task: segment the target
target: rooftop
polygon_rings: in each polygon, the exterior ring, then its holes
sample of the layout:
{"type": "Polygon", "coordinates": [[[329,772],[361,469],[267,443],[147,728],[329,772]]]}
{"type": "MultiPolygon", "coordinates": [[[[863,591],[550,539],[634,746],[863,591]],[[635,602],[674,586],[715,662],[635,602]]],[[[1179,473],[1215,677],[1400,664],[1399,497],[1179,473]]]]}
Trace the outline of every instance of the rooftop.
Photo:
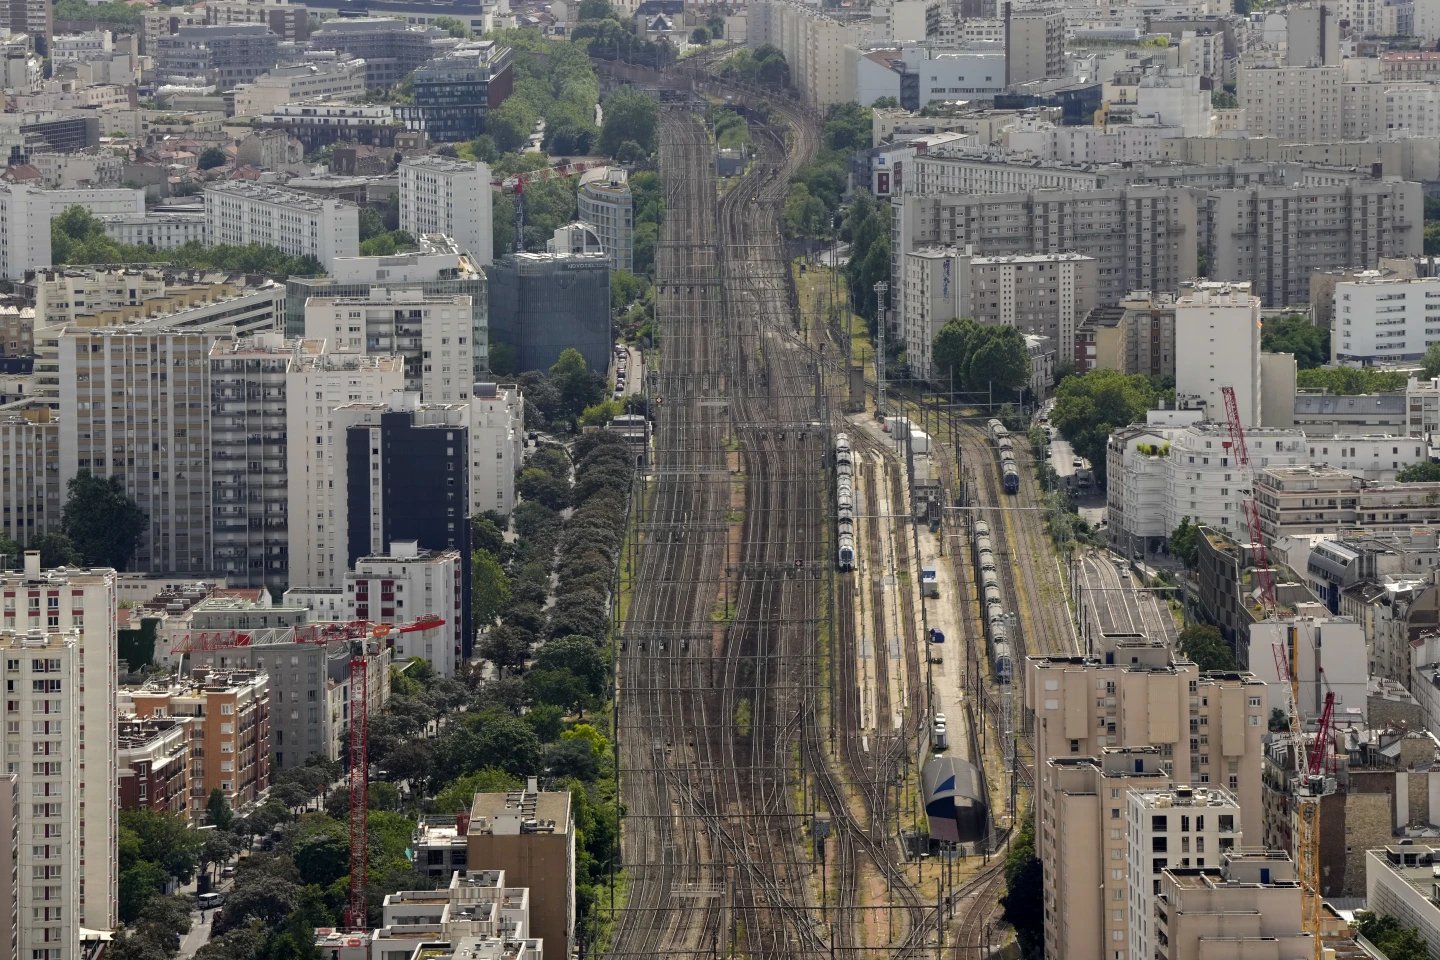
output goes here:
{"type": "Polygon", "coordinates": [[[489,176],[485,167],[477,162],[471,162],[433,155],[424,155],[404,159],[400,164],[402,168],[407,167],[425,169],[447,173],[470,173],[480,175],[489,176]]]}
{"type": "Polygon", "coordinates": [[[227,180],[208,183],[204,188],[207,195],[212,193],[233,195],[257,201],[270,203],[312,212],[320,212],[325,208],[325,202],[302,192],[266,184],[243,180],[227,180]]]}
{"type": "Polygon", "coordinates": [[[566,792],[539,792],[527,790],[502,793],[477,793],[472,804],[468,834],[494,835],[528,833],[570,833],[570,794],[566,792]]]}

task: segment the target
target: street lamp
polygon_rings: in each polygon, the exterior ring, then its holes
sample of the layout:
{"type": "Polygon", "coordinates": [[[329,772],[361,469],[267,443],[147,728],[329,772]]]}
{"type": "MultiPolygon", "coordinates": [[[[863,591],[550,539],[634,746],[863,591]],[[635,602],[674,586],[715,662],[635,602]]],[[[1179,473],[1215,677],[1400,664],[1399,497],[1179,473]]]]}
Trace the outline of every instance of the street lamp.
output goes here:
{"type": "Polygon", "coordinates": [[[883,420],[885,414],[886,372],[887,297],[889,286],[887,281],[880,281],[875,284],[877,329],[877,415],[883,420]]]}

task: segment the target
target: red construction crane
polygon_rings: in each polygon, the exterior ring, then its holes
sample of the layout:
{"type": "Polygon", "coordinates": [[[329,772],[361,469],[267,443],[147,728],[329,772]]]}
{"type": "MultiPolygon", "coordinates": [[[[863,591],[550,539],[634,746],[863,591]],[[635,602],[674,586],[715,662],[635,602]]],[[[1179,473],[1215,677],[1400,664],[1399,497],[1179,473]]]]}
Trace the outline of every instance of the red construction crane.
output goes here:
{"type": "Polygon", "coordinates": [[[1232,387],[1226,385],[1222,390],[1227,416],[1232,448],[1237,463],[1243,469],[1251,488],[1244,500],[1250,535],[1254,548],[1257,582],[1260,588],[1263,613],[1267,619],[1274,615],[1276,606],[1273,573],[1269,563],[1254,493],[1255,479],[1253,467],[1248,456],[1243,425],[1239,413],[1236,397],[1232,387]]]}
{"type": "Polygon", "coordinates": [[[350,662],[349,719],[349,812],[350,867],[346,926],[352,929],[365,929],[367,924],[368,846],[368,701],[367,692],[368,662],[364,638],[352,641],[352,657],[350,662]]]}

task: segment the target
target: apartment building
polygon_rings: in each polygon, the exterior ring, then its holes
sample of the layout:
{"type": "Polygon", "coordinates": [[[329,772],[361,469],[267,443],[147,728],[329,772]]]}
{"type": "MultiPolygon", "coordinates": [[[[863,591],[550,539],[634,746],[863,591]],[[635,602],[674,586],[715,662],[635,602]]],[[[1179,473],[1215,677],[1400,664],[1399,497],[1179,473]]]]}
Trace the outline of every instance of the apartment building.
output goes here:
{"type": "Polygon", "coordinates": [[[1241,421],[1248,428],[1261,424],[1261,391],[1260,358],[1261,304],[1248,283],[1199,282],[1183,289],[1174,306],[1176,400],[1180,405],[1204,408],[1208,419],[1223,421],[1227,413],[1221,390],[1232,387],[1241,421]]]}
{"type": "Polygon", "coordinates": [[[395,146],[398,138],[405,133],[405,128],[396,120],[393,106],[382,104],[366,104],[337,99],[333,100],[310,100],[280,104],[256,118],[255,126],[262,130],[281,131],[299,141],[308,153],[341,142],[387,148],[395,146]]]}
{"type": "Polygon", "coordinates": [[[102,477],[116,476],[147,517],[133,561],[138,569],[179,574],[207,574],[212,560],[213,480],[210,443],[211,414],[208,355],[216,337],[207,333],[112,327],[85,328],[67,327],[60,339],[60,419],[69,427],[60,433],[60,476],[63,484],[83,469],[102,477]]]}
{"type": "Polygon", "coordinates": [[[13,34],[21,34],[32,38],[37,53],[44,55],[50,53],[50,45],[53,34],[53,6],[43,0],[8,0],[6,7],[8,29],[13,34]]]}
{"type": "Polygon", "coordinates": [[[1095,190],[1105,185],[1105,177],[1100,168],[1095,165],[1063,163],[1036,164],[1033,160],[996,155],[989,151],[968,151],[943,148],[934,154],[918,154],[906,164],[903,173],[904,193],[926,196],[934,194],[1006,194],[1042,190],[1081,191],[1095,190]]]}
{"type": "Polygon", "coordinates": [[[0,276],[15,281],[23,280],[27,272],[50,266],[52,262],[51,234],[50,223],[71,206],[81,206],[94,215],[144,213],[144,190],[124,188],[86,188],[47,190],[13,184],[0,185],[0,230],[8,240],[0,249],[0,276]]]}
{"type": "Polygon", "coordinates": [[[60,422],[48,405],[33,401],[19,406],[11,405],[0,411],[0,532],[18,544],[29,544],[37,537],[58,527],[62,502],[60,475],[60,422]]]}
{"type": "Polygon", "coordinates": [[[1440,278],[1429,277],[1415,278],[1382,277],[1377,273],[1334,283],[1331,348],[1332,363],[1364,366],[1403,363],[1420,359],[1432,343],[1440,342],[1440,278]]]}
{"type": "Polygon", "coordinates": [[[387,89],[455,42],[443,31],[432,27],[414,26],[401,19],[374,17],[328,19],[310,35],[309,44],[311,50],[333,50],[365,61],[367,86],[376,89],[387,89]]]}
{"type": "Polygon", "coordinates": [[[1440,959],[1440,906],[1434,899],[1435,870],[1440,867],[1440,848],[1418,844],[1398,844],[1368,851],[1366,857],[1366,900],[1368,909],[1380,915],[1394,917],[1403,927],[1417,930],[1420,939],[1427,947],[1431,960],[1440,959]]]}
{"type": "Polygon", "coordinates": [[[1338,64],[1327,66],[1285,66],[1242,62],[1237,69],[1237,99],[1245,111],[1246,127],[1251,136],[1275,137],[1285,142],[1319,143],[1341,141],[1343,67],[1338,64]]]}
{"type": "Polygon", "coordinates": [[[97,897],[95,887],[87,887],[85,853],[104,854],[93,845],[98,839],[83,809],[84,754],[80,750],[84,720],[80,705],[84,681],[81,675],[82,639],[78,632],[41,629],[25,633],[0,632],[0,655],[4,656],[7,681],[7,716],[19,718],[7,721],[6,754],[28,758],[22,763],[12,762],[20,795],[18,830],[23,839],[18,855],[17,938],[27,956],[45,960],[67,960],[75,954],[87,913],[106,912],[84,903],[97,897]],[[78,838],[73,825],[81,824],[78,838]]]}
{"type": "Polygon", "coordinates": [[[192,807],[191,770],[192,719],[184,717],[147,717],[120,716],[117,721],[118,732],[119,804],[121,809],[132,810],[146,809],[190,819],[192,807]]]}
{"type": "Polygon", "coordinates": [[[1150,744],[1159,749],[1175,782],[1198,786],[1221,786],[1238,796],[1244,811],[1260,811],[1260,761],[1268,717],[1264,682],[1247,673],[1200,673],[1196,665],[1174,653],[1164,642],[1135,635],[1100,636],[1093,657],[1059,658],[1030,657],[1027,661],[1026,709],[1033,711],[1037,758],[1098,756],[1105,748],[1150,744]]]}
{"type": "Polygon", "coordinates": [[[289,278],[286,283],[287,293],[286,328],[290,336],[301,336],[304,330],[306,301],[313,296],[344,298],[373,298],[388,290],[418,290],[426,296],[470,295],[472,303],[472,344],[474,355],[474,380],[482,379],[489,367],[489,297],[487,277],[475,258],[467,252],[452,238],[441,235],[418,236],[418,249],[401,254],[336,259],[330,276],[318,278],[289,278]]]}
{"type": "Polygon", "coordinates": [[[1420,213],[1424,205],[1419,183],[1384,177],[1208,191],[1201,214],[1206,229],[1202,247],[1210,276],[1252,281],[1252,291],[1269,309],[1308,303],[1310,273],[1345,266],[1375,267],[1382,257],[1417,257],[1421,248],[1420,213]]]}
{"type": "Polygon", "coordinates": [[[1074,368],[1078,374],[1095,369],[1113,369],[1124,373],[1158,377],[1174,377],[1176,370],[1176,319],[1174,295],[1137,291],[1128,295],[1116,305],[1096,307],[1089,312],[1077,327],[1075,339],[1074,368]]]}
{"type": "Polygon", "coordinates": [[[574,348],[582,354],[591,370],[607,370],[612,359],[613,339],[608,305],[610,267],[606,254],[557,254],[521,253],[504,256],[487,271],[491,287],[489,323],[492,337],[512,348],[516,370],[548,369],[565,349],[574,348]]]}
{"type": "Polygon", "coordinates": [[[218,788],[232,809],[254,802],[270,784],[270,704],[269,675],[251,670],[195,669],[189,679],[160,678],[142,686],[122,688],[117,699],[120,711],[142,718],[169,717],[191,718],[192,751],[191,802],[192,817],[203,816],[210,793],[218,788]]]}
{"type": "Polygon", "coordinates": [[[318,198],[298,191],[242,180],[225,180],[207,184],[204,195],[206,226],[213,243],[238,245],[263,244],[276,247],[291,256],[312,256],[328,268],[334,258],[357,255],[359,246],[359,208],[352,203],[332,198],[318,198]]]}
{"type": "MultiPolygon", "coordinates": [[[[926,246],[972,247],[981,256],[1023,256],[1075,252],[1096,260],[1096,302],[1114,303],[1133,290],[1173,290],[1196,273],[1199,234],[1195,195],[1189,190],[1145,185],[1081,190],[1045,190],[986,196],[967,194],[904,195],[894,198],[892,261],[897,272],[911,251],[926,246]]],[[[900,329],[905,329],[904,297],[896,297],[900,329]]],[[[904,289],[898,272],[892,279],[892,290],[904,289]]]]}
{"type": "Polygon", "coordinates": [[[259,75],[276,66],[280,58],[279,38],[264,24],[207,24],[181,27],[171,35],[156,38],[149,46],[159,75],[164,83],[201,84],[228,91],[240,84],[252,81],[259,75]]]}
{"type": "Polygon", "coordinates": [[[1279,674],[1277,656],[1283,656],[1288,675],[1300,680],[1300,694],[1294,706],[1304,725],[1317,724],[1323,712],[1327,692],[1335,695],[1335,710],[1350,723],[1368,725],[1369,660],[1365,627],[1351,616],[1280,616],[1250,625],[1247,661],[1255,675],[1266,682],[1275,693],[1270,707],[1287,709],[1287,700],[1281,691],[1288,678],[1279,674]]]}
{"type": "Polygon", "coordinates": [[[329,505],[332,490],[345,484],[346,466],[343,430],[337,430],[335,410],[350,404],[379,404],[404,388],[404,366],[401,357],[317,352],[312,347],[297,347],[288,373],[285,408],[286,422],[286,486],[287,558],[291,583],[306,588],[328,587],[338,589],[350,563],[344,547],[346,540],[329,505]]]}
{"type": "MultiPolygon", "coordinates": [[[[1440,483],[1371,484],[1347,471],[1311,464],[1301,466],[1267,468],[1256,476],[1254,489],[1263,535],[1269,543],[1282,536],[1338,532],[1342,529],[1358,527],[1374,531],[1397,530],[1440,523],[1440,483]]],[[[1425,441],[1396,437],[1392,449],[1425,449],[1425,441]]],[[[1423,456],[1409,462],[1423,462],[1423,456]]]]}
{"type": "Polygon", "coordinates": [[[1198,960],[1205,956],[1222,956],[1236,960],[1272,960],[1279,956],[1312,956],[1315,942],[1301,923],[1301,890],[1294,863],[1283,851],[1234,850],[1222,856],[1219,867],[1168,867],[1162,870],[1159,895],[1155,899],[1153,932],[1158,960],[1198,960]]]}
{"type": "Polygon", "coordinates": [[[510,883],[529,888],[531,895],[531,933],[545,944],[546,954],[568,956],[574,942],[575,900],[575,832],[569,792],[539,792],[533,777],[525,790],[502,793],[477,793],[471,806],[466,837],[470,870],[503,869],[510,883]]]}
{"type": "Polygon", "coordinates": [[[524,420],[524,400],[518,385],[476,382],[469,403],[471,411],[470,435],[471,439],[470,509],[473,516],[492,511],[507,515],[513,510],[515,502],[515,478],[522,462],[525,439],[524,420]]]}
{"type": "Polygon", "coordinates": [[[1004,26],[1007,86],[1020,84],[1039,79],[1064,77],[1066,73],[1065,49],[1066,23],[1063,12],[1055,8],[1018,6],[1002,2],[1000,11],[1004,26]]]}
{"type": "Polygon", "coordinates": [[[358,59],[340,59],[329,61],[315,61],[277,67],[236,88],[234,92],[236,116],[260,116],[285,104],[318,99],[343,99],[364,94],[367,82],[366,63],[358,59]]]}
{"type": "MultiPolygon", "coordinates": [[[[1116,432],[1107,451],[1109,530],[1111,546],[1130,555],[1158,548],[1159,542],[1185,517],[1247,542],[1248,524],[1242,492],[1248,488],[1248,474],[1235,462],[1226,423],[1198,422],[1183,426],[1149,424],[1136,430],[1116,432]]],[[[1400,470],[1426,457],[1424,439],[1381,435],[1309,435],[1297,429],[1256,428],[1247,431],[1247,448],[1254,470],[1326,465],[1348,477],[1383,485],[1392,483],[1400,470]]],[[[1389,494],[1377,494],[1372,503],[1388,502],[1389,494]]],[[[1401,490],[1415,485],[1401,485],[1388,489],[1401,490]]]]}
{"type": "Polygon", "coordinates": [[[853,79],[845,69],[845,47],[856,40],[856,25],[842,20],[815,7],[790,0],[758,0],[747,10],[746,45],[753,48],[768,44],[780,50],[789,66],[791,82],[804,100],[822,111],[830,106],[853,99],[853,79]]]}
{"type": "Polygon", "coordinates": [[[385,288],[357,298],[310,297],[305,304],[305,332],[308,339],[324,341],[332,352],[402,357],[405,370],[405,390],[418,393],[425,403],[461,404],[469,399],[473,383],[473,306],[470,295],[428,296],[416,289],[385,288]]]}
{"type": "Polygon", "coordinates": [[[1128,837],[1126,818],[1130,791],[1163,788],[1172,784],[1158,747],[1120,747],[1103,749],[1097,756],[1055,756],[1044,761],[1036,802],[1036,850],[1045,863],[1058,866],[1047,873],[1043,891],[1047,957],[1064,957],[1068,960],[1110,960],[1128,946],[1129,876],[1127,867],[1128,837]]]}
{"type": "Polygon", "coordinates": [[[400,228],[415,236],[442,234],[451,238],[480,265],[487,266],[493,262],[492,205],[491,172],[488,165],[480,162],[467,162],[435,156],[421,156],[404,159],[398,167],[399,186],[400,228]]]}
{"type": "Polygon", "coordinates": [[[288,525],[286,521],[287,457],[287,383],[292,355],[300,346],[287,344],[278,331],[246,338],[216,340],[209,353],[211,417],[211,466],[213,487],[212,570],[233,586],[283,585],[288,583],[288,525]]]}
{"type": "MultiPolygon", "coordinates": [[[[65,725],[53,734],[37,733],[34,724],[21,724],[21,736],[58,737],[60,745],[74,737],[75,762],[47,776],[74,784],[79,798],[49,824],[39,824],[39,834],[66,837],[61,857],[75,856],[73,867],[62,887],[63,922],[95,930],[114,930],[117,920],[114,907],[117,899],[118,774],[115,717],[116,679],[116,574],[110,569],[42,570],[38,552],[26,551],[21,572],[0,574],[0,629],[13,637],[12,648],[22,649],[34,634],[43,637],[45,671],[53,658],[61,659],[61,693],[69,700],[71,712],[65,725]]],[[[28,898],[46,899],[31,887],[21,887],[22,913],[34,917],[28,898]]],[[[37,711],[44,713],[44,704],[34,700],[36,686],[22,681],[16,684],[37,711]]],[[[20,677],[38,670],[29,656],[11,653],[6,658],[19,660],[20,677]]],[[[27,796],[34,788],[26,786],[28,771],[21,769],[19,787],[27,796]]],[[[35,808],[22,804],[21,817],[35,815],[35,808]]],[[[22,861],[22,868],[47,865],[22,861]]],[[[35,836],[37,831],[23,830],[24,836],[35,836]]],[[[58,855],[48,850],[45,859],[58,855]]]]}
{"type": "Polygon", "coordinates": [[[392,543],[386,552],[357,559],[353,571],[345,576],[345,593],[353,619],[403,625],[433,615],[446,621],[439,629],[394,634],[394,653],[401,663],[417,656],[427,661],[439,676],[453,676],[461,662],[466,637],[474,635],[470,627],[470,589],[464,577],[465,566],[456,550],[422,550],[414,540],[392,543]]]}
{"type": "Polygon", "coordinates": [[[621,167],[603,167],[582,174],[577,195],[579,219],[594,230],[613,270],[633,271],[634,216],[633,201],[626,170],[621,167]]]}
{"type": "Polygon", "coordinates": [[[159,250],[173,249],[191,243],[204,243],[207,237],[203,212],[147,212],[141,213],[109,214],[98,216],[106,236],[120,243],[133,246],[149,246],[159,250]]]}
{"type": "Polygon", "coordinates": [[[333,761],[342,760],[349,728],[352,661],[358,650],[364,650],[367,708],[376,716],[389,700],[390,668],[396,657],[386,642],[366,637],[361,648],[350,641],[342,623],[311,623],[306,616],[299,625],[253,627],[248,624],[265,622],[260,610],[245,604],[234,604],[224,610],[218,601],[200,617],[191,633],[191,662],[196,668],[264,673],[269,685],[269,759],[271,775],[303,765],[314,755],[333,761]],[[236,643],[243,634],[249,642],[236,643]],[[203,642],[196,642],[197,635],[205,635],[203,642]]]}
{"type": "Polygon", "coordinates": [[[1129,889],[1129,938],[1131,958],[1156,957],[1160,941],[1156,911],[1157,899],[1161,891],[1164,873],[1169,867],[1200,868],[1214,864],[1239,847],[1240,807],[1234,795],[1220,788],[1180,786],[1152,791],[1131,791],[1128,797],[1127,820],[1129,889]]]}
{"type": "Polygon", "coordinates": [[[901,334],[913,373],[924,380],[940,376],[931,359],[934,338],[948,321],[964,317],[984,324],[1016,327],[1025,334],[1048,337],[1052,343],[1073,343],[1078,322],[1094,307],[1096,296],[1096,260],[1074,253],[986,257],[973,254],[970,249],[927,247],[911,252],[904,261],[905,280],[897,294],[906,301],[901,334]]]}

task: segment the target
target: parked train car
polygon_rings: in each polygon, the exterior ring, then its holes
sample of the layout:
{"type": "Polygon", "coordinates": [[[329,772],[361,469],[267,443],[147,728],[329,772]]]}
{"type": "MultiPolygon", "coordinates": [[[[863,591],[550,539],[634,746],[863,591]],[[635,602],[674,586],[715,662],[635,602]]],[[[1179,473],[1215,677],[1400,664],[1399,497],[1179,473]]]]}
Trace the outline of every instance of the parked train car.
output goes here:
{"type": "Polygon", "coordinates": [[[974,526],[972,533],[972,554],[985,624],[985,635],[995,681],[1007,685],[1013,681],[1014,665],[1009,636],[1009,623],[1001,590],[993,544],[988,523],[979,520],[974,526]]]}
{"type": "Polygon", "coordinates": [[[836,480],[837,566],[840,571],[854,570],[855,560],[853,457],[848,435],[842,433],[835,436],[834,445],[836,480]]]}

